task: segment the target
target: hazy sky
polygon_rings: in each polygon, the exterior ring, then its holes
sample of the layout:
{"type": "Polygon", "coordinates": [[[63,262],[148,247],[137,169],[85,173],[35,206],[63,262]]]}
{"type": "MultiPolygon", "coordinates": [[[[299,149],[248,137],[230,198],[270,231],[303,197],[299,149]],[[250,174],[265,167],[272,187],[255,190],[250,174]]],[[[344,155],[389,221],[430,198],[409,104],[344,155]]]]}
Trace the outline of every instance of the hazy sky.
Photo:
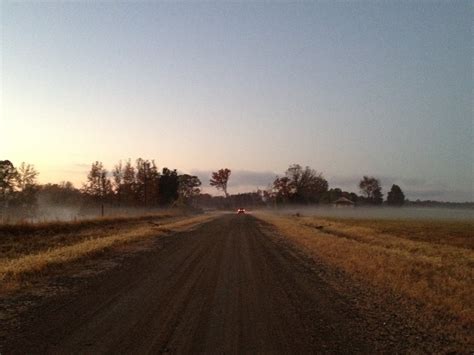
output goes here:
{"type": "Polygon", "coordinates": [[[92,161],[101,159],[109,169],[120,159],[143,157],[156,160],[159,167],[167,166],[185,172],[197,172],[207,183],[209,171],[224,167],[232,169],[230,193],[264,186],[293,163],[310,166],[322,172],[332,185],[358,192],[357,182],[365,173],[381,178],[385,193],[393,183],[399,183],[410,199],[473,200],[473,5],[472,1],[250,2],[37,2],[1,2],[1,78],[0,159],[10,159],[15,165],[25,160],[40,169],[40,182],[72,181],[79,187],[92,161]]]}

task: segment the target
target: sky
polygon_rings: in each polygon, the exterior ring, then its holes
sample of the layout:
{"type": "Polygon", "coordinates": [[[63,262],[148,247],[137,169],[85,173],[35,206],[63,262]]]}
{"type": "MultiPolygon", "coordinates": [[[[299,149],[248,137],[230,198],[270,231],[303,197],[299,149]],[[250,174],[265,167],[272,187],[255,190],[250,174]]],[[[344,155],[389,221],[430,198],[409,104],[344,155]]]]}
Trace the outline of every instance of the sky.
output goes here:
{"type": "Polygon", "coordinates": [[[84,1],[14,2],[0,1],[1,21],[1,73],[0,159],[10,159],[16,166],[23,161],[36,165],[41,183],[69,180],[79,187],[93,161],[100,160],[110,169],[120,160],[142,158],[155,160],[159,167],[175,168],[182,172],[198,174],[206,186],[211,172],[226,167],[233,171],[229,183],[229,192],[234,193],[264,188],[293,163],[307,165],[323,173],[331,186],[358,192],[357,184],[363,175],[379,177],[386,193],[393,183],[399,184],[409,198],[461,201],[474,201],[473,76],[473,3],[469,1],[392,1],[234,2],[84,1]]]}

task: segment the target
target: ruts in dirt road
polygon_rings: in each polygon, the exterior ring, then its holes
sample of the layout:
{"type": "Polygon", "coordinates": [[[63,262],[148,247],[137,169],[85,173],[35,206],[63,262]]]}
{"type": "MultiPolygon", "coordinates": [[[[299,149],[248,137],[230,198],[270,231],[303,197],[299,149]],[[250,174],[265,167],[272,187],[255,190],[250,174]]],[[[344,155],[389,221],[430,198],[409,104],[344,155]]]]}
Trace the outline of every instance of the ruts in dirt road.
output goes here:
{"type": "Polygon", "coordinates": [[[380,349],[380,344],[375,344],[364,323],[364,315],[351,306],[347,296],[338,292],[314,272],[316,265],[308,258],[272,234],[272,229],[252,215],[224,214],[192,231],[183,232],[158,240],[157,247],[139,256],[125,266],[108,272],[89,283],[73,296],[61,296],[36,309],[29,319],[4,346],[4,353],[158,353],[162,352],[185,353],[277,353],[340,352],[365,353],[380,349]]]}

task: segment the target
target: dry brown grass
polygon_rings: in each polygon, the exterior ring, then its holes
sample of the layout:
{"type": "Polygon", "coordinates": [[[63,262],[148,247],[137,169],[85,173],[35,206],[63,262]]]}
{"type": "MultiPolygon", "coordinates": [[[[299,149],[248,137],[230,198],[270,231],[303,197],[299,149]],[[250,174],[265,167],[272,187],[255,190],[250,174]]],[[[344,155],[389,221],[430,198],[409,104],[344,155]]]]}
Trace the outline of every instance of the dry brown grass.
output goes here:
{"type": "Polygon", "coordinates": [[[66,232],[77,232],[80,230],[93,227],[99,227],[111,225],[116,225],[133,221],[139,221],[152,220],[181,216],[184,214],[179,210],[168,210],[161,213],[145,214],[138,216],[120,216],[84,219],[72,221],[53,221],[33,223],[24,221],[13,223],[0,223],[0,237],[9,236],[42,235],[49,235],[66,232]]]}
{"type": "Polygon", "coordinates": [[[418,241],[455,246],[463,248],[474,249],[474,221],[464,220],[466,221],[440,220],[421,220],[373,219],[348,219],[332,218],[325,220],[336,222],[354,227],[358,227],[367,228],[381,234],[388,234],[402,238],[418,241]]]}
{"type": "MultiPolygon", "coordinates": [[[[127,219],[111,220],[105,221],[71,222],[72,227],[61,224],[61,230],[67,230],[67,234],[55,234],[43,226],[32,230],[40,234],[33,236],[29,235],[15,235],[9,242],[10,248],[0,255],[0,281],[6,285],[13,280],[45,270],[48,266],[71,262],[97,253],[111,247],[169,233],[187,230],[212,219],[214,215],[205,214],[192,217],[156,218],[158,216],[127,219]],[[71,233],[72,228],[81,222],[77,233],[71,233]]],[[[6,241],[2,240],[5,250],[6,241]]]]}
{"type": "Polygon", "coordinates": [[[23,255],[36,253],[56,247],[76,244],[87,239],[93,239],[102,237],[108,233],[119,233],[124,229],[128,229],[146,222],[157,223],[160,221],[183,217],[183,213],[177,210],[150,215],[145,215],[137,217],[132,217],[98,218],[86,220],[66,222],[28,223],[4,224],[0,224],[0,255],[4,258],[17,258],[23,255]]]}
{"type": "Polygon", "coordinates": [[[420,221],[345,220],[310,217],[278,216],[270,214],[260,213],[259,217],[277,227],[281,234],[302,246],[316,257],[331,265],[338,267],[354,277],[376,287],[393,291],[423,304],[426,310],[434,310],[450,313],[463,327],[472,327],[474,323],[474,253],[472,249],[473,223],[468,221],[444,222],[420,221]]]}

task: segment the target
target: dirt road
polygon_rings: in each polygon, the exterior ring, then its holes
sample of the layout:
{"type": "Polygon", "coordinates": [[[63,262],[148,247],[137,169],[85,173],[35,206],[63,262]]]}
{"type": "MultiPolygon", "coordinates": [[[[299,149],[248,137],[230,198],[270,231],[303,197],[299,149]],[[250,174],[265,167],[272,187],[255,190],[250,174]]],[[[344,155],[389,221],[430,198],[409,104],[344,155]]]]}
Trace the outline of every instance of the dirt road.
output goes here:
{"type": "Polygon", "coordinates": [[[260,221],[249,215],[234,215],[228,214],[207,223],[195,230],[159,239],[151,252],[146,253],[135,260],[94,280],[85,286],[73,297],[61,297],[35,310],[30,319],[5,345],[3,353],[111,353],[204,352],[222,353],[263,352],[365,352],[373,350],[369,335],[360,322],[361,316],[351,307],[345,298],[320,279],[304,257],[270,235],[260,221]]]}

